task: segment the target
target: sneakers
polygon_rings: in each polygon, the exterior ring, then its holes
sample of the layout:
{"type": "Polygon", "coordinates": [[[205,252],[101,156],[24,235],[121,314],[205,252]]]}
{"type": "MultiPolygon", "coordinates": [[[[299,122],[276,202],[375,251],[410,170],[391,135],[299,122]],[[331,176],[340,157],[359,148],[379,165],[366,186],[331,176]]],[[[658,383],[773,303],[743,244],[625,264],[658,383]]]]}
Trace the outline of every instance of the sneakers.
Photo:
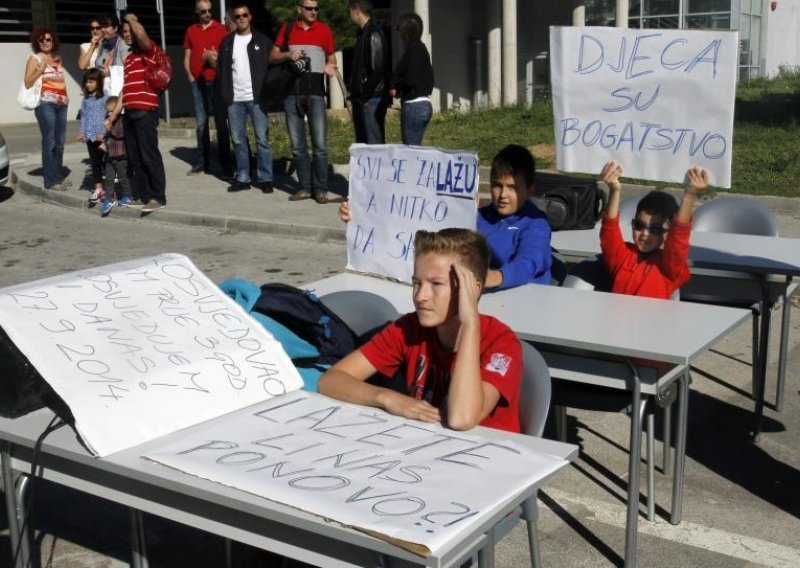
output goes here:
{"type": "Polygon", "coordinates": [[[200,174],[204,173],[204,166],[199,164],[198,165],[191,166],[193,167],[187,172],[186,176],[191,176],[200,174]]]}
{"type": "Polygon", "coordinates": [[[120,206],[126,207],[130,206],[133,202],[132,198],[128,196],[124,196],[119,199],[119,200],[117,204],[120,206]]]}
{"type": "Polygon", "coordinates": [[[165,207],[166,205],[155,199],[150,199],[148,202],[141,210],[142,214],[150,213],[156,211],[165,207]]]}
{"type": "Polygon", "coordinates": [[[236,192],[246,190],[250,190],[251,186],[249,182],[241,182],[234,179],[231,183],[231,185],[227,188],[227,192],[236,192]]]}
{"type": "Polygon", "coordinates": [[[91,194],[89,198],[89,203],[93,205],[96,204],[104,198],[104,192],[102,189],[96,188],[91,194]]]}
{"type": "Polygon", "coordinates": [[[130,200],[130,198],[128,198],[128,202],[124,204],[120,201],[120,205],[124,205],[124,206],[136,209],[140,209],[144,207],[145,203],[139,199],[135,200],[130,200]]]}
{"type": "Polygon", "coordinates": [[[257,181],[252,184],[257,187],[265,194],[270,194],[274,192],[274,186],[272,181],[257,181]]]}
{"type": "Polygon", "coordinates": [[[105,217],[109,215],[112,210],[118,203],[115,199],[111,201],[104,201],[100,207],[100,211],[101,217],[105,217]]]}
{"type": "Polygon", "coordinates": [[[306,189],[300,189],[289,197],[289,201],[298,201],[308,199],[310,199],[312,196],[310,191],[306,189]]]}

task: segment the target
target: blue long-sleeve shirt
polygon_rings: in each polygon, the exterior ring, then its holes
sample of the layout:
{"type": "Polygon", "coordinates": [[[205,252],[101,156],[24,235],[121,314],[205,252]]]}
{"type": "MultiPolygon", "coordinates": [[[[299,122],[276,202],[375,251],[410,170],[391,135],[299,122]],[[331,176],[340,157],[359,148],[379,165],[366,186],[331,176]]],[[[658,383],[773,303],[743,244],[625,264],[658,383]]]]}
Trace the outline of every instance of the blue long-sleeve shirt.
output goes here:
{"type": "Polygon", "coordinates": [[[552,257],[550,245],[551,231],[545,214],[527,200],[516,213],[505,217],[500,216],[492,204],[478,209],[477,230],[485,236],[491,251],[490,269],[502,271],[503,282],[496,290],[506,289],[529,283],[550,284],[552,257]]]}

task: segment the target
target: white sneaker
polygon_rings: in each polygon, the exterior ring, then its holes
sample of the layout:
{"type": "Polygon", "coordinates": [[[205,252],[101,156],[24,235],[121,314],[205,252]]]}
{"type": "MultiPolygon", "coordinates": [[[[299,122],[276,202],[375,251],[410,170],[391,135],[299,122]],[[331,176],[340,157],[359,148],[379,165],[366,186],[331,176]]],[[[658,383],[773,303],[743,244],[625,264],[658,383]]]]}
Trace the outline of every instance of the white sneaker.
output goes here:
{"type": "Polygon", "coordinates": [[[104,196],[104,191],[100,189],[95,189],[92,193],[89,198],[89,202],[93,204],[95,204],[102,200],[104,196]]]}

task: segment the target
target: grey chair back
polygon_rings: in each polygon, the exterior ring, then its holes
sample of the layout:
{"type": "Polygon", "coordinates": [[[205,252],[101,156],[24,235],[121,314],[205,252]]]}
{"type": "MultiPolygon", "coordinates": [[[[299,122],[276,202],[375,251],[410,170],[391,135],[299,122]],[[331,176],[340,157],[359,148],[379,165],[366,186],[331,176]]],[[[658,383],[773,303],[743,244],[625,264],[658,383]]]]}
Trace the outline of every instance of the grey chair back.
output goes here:
{"type": "Polygon", "coordinates": [[[549,368],[541,354],[530,344],[521,341],[523,357],[523,374],[521,388],[519,409],[522,432],[532,436],[541,436],[544,430],[545,425],[550,405],[551,393],[551,381],[549,368]]]}
{"type": "Polygon", "coordinates": [[[320,297],[320,301],[337,315],[359,336],[382,325],[395,320],[399,314],[393,305],[383,297],[370,292],[353,290],[344,290],[330,293],[320,297]]]}
{"type": "Polygon", "coordinates": [[[740,197],[718,197],[700,206],[694,211],[692,226],[693,231],[731,233],[765,236],[779,236],[778,220],[773,211],[765,205],[752,199],[740,197]]]}

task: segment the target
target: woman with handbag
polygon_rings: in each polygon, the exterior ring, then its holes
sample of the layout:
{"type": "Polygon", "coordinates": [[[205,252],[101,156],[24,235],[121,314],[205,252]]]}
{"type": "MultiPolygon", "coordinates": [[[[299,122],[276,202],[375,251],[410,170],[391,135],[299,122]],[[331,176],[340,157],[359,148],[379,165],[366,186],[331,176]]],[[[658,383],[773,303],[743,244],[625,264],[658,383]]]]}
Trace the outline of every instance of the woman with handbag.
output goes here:
{"type": "Polygon", "coordinates": [[[64,67],[58,51],[60,43],[56,34],[50,28],[40,27],[35,30],[31,37],[31,45],[33,53],[28,59],[25,71],[24,84],[27,89],[32,88],[37,81],[41,81],[40,100],[34,111],[42,137],[42,165],[45,188],[55,190],[65,190],[71,183],[62,179],[63,154],[66,134],[67,114],[69,101],[66,88],[64,67]]]}

